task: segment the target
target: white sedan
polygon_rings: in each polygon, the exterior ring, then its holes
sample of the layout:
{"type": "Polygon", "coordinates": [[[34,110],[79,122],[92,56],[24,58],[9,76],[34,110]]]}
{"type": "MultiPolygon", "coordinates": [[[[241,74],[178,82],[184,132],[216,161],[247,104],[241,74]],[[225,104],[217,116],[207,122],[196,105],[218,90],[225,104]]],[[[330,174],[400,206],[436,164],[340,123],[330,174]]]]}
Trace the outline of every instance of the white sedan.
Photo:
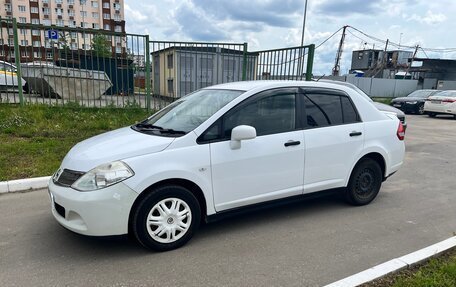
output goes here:
{"type": "Polygon", "coordinates": [[[202,89],[180,99],[140,123],[100,135],[81,142],[72,148],[51,180],[49,186],[53,215],[58,222],[68,229],[84,235],[101,236],[131,234],[146,248],[163,251],[180,247],[189,240],[202,222],[208,222],[248,208],[275,204],[281,201],[301,198],[305,195],[331,189],[342,192],[349,203],[355,205],[366,205],[376,198],[383,181],[393,174],[401,167],[404,157],[404,128],[394,113],[381,112],[365,97],[350,87],[328,82],[257,81],[223,84],[202,89]]]}
{"type": "Polygon", "coordinates": [[[424,108],[424,112],[428,114],[430,117],[434,117],[437,115],[452,115],[456,118],[456,90],[448,90],[446,91],[442,91],[428,98],[425,103],[424,108]]]}

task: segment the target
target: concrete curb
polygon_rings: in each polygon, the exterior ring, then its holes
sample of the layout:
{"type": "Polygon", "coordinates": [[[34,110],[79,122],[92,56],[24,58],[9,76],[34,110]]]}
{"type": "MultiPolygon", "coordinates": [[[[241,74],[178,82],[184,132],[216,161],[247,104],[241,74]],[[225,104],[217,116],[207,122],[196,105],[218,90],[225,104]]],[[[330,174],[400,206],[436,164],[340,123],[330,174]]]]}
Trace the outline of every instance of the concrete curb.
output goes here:
{"type": "Polygon", "coordinates": [[[434,256],[436,256],[456,246],[456,236],[455,236],[438,243],[406,255],[386,262],[338,281],[327,285],[324,287],[351,287],[358,286],[402,269],[410,267],[420,263],[434,256]]]}
{"type": "Polygon", "coordinates": [[[48,187],[48,183],[51,177],[49,176],[45,176],[47,177],[42,177],[26,179],[13,180],[9,181],[4,181],[0,182],[0,194],[4,193],[8,193],[21,192],[40,189],[46,188],[48,187]]]}

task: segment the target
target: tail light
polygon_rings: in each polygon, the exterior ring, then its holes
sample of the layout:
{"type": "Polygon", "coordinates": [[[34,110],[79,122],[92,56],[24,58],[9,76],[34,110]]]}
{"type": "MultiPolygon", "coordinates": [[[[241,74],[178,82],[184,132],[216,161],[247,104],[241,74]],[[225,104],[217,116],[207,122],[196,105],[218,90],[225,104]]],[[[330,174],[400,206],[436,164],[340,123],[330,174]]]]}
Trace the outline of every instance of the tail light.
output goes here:
{"type": "Polygon", "coordinates": [[[405,137],[405,129],[402,123],[403,122],[399,122],[398,128],[397,131],[397,136],[399,140],[403,141],[405,137]]]}
{"type": "Polygon", "coordinates": [[[456,99],[445,99],[440,102],[444,103],[451,103],[456,102],[456,99]]]}

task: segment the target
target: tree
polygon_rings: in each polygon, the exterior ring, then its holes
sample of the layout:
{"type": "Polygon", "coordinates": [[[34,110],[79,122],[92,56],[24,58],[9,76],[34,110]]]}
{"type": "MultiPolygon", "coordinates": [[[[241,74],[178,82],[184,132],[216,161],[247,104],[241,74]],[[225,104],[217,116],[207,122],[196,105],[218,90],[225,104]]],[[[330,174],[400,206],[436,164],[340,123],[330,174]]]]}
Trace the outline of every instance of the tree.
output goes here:
{"type": "Polygon", "coordinates": [[[112,55],[112,49],[111,44],[109,40],[107,40],[106,36],[102,35],[103,34],[93,35],[91,46],[93,51],[96,56],[101,57],[111,57],[112,55]]]}

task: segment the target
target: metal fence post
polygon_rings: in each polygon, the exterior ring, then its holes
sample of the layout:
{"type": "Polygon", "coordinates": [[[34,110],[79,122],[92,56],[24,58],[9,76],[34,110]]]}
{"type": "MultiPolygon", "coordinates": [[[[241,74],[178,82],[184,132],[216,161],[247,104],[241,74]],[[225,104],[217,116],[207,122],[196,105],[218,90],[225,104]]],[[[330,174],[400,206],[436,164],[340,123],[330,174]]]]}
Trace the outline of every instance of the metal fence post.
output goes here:
{"type": "Polygon", "coordinates": [[[17,22],[16,18],[13,18],[13,25],[14,45],[14,50],[15,58],[17,81],[18,85],[18,89],[20,104],[24,105],[23,91],[22,86],[22,76],[20,62],[20,52],[19,48],[18,31],[17,22]]]}
{"type": "Polygon", "coordinates": [[[150,111],[151,105],[151,75],[150,50],[150,42],[149,35],[145,35],[145,42],[146,48],[145,46],[146,68],[145,78],[146,84],[146,102],[147,110],[150,111]]]}
{"type": "Polygon", "coordinates": [[[243,46],[243,58],[242,75],[242,81],[246,81],[247,77],[247,57],[248,43],[244,43],[243,46]]]}
{"type": "Polygon", "coordinates": [[[316,45],[312,44],[308,46],[309,51],[308,52],[307,64],[306,73],[306,81],[311,81],[312,79],[312,75],[314,56],[315,46],[316,45]]]}

